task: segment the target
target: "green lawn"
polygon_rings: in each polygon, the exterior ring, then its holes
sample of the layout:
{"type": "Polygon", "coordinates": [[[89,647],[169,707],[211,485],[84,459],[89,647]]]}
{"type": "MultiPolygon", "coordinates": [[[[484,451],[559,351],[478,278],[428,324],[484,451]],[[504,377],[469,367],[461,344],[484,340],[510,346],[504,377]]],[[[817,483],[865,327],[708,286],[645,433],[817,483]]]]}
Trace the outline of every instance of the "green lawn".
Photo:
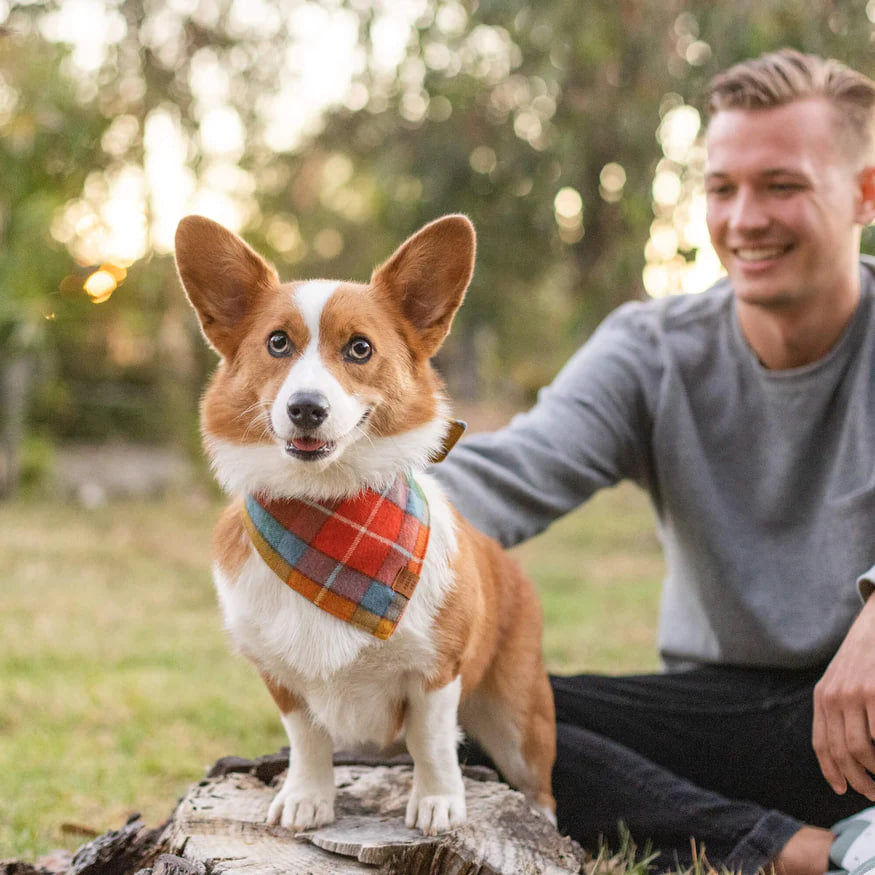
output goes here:
{"type": "Polygon", "coordinates": [[[658,669],[655,634],[660,582],[665,570],[650,505],[642,492],[628,484],[597,495],[588,505],[554,524],[546,533],[515,549],[518,557],[537,584],[542,597],[545,627],[544,650],[548,668],[553,673],[592,671],[615,674],[658,669]]]}
{"type": "MultiPolygon", "coordinates": [[[[210,532],[220,506],[200,497],[161,501],[116,503],[93,511],[33,498],[0,505],[0,845],[0,858],[32,858],[46,850],[80,845],[79,824],[100,832],[120,826],[130,811],[140,811],[153,826],[164,820],[188,785],[202,775],[204,768],[223,755],[255,756],[277,750],[286,740],[269,696],[247,662],[230,653],[210,582],[210,532]]],[[[540,586],[546,619],[545,651],[551,671],[597,670],[612,673],[655,668],[654,622],[662,564],[646,500],[631,486],[605,494],[518,550],[518,556],[540,586]]]]}

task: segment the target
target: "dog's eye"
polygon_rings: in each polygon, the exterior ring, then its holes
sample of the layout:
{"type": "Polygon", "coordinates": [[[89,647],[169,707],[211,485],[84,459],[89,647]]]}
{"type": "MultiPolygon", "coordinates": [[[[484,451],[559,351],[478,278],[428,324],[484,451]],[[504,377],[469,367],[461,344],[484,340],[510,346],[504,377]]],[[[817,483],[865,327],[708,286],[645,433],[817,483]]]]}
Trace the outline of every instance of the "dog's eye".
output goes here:
{"type": "Polygon", "coordinates": [[[355,336],[345,346],[343,352],[344,358],[348,361],[355,363],[363,363],[368,361],[371,357],[373,353],[373,347],[371,343],[367,338],[360,336],[355,336]]]}
{"type": "Polygon", "coordinates": [[[267,347],[271,356],[279,358],[291,356],[294,351],[294,346],[286,332],[282,331],[275,331],[270,334],[267,343],[267,347]]]}

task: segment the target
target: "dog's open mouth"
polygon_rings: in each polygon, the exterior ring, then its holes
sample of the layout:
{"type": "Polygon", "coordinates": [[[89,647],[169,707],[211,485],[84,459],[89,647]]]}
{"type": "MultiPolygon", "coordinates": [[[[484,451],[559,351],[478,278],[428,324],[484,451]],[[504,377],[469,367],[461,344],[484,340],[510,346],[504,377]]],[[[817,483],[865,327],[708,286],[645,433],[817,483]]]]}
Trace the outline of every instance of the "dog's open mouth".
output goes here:
{"type": "Polygon", "coordinates": [[[334,449],[337,443],[329,441],[325,441],[314,438],[300,437],[295,437],[287,442],[285,448],[285,452],[289,455],[302,460],[315,460],[323,458],[330,454],[334,449]]]}
{"type": "MultiPolygon", "coordinates": [[[[285,453],[294,458],[307,461],[316,461],[330,456],[337,448],[339,444],[345,445],[347,436],[342,436],[338,439],[332,440],[325,440],[317,437],[302,434],[289,438],[285,443],[285,453]]],[[[360,430],[367,421],[372,411],[368,408],[357,423],[356,429],[360,430]]]]}

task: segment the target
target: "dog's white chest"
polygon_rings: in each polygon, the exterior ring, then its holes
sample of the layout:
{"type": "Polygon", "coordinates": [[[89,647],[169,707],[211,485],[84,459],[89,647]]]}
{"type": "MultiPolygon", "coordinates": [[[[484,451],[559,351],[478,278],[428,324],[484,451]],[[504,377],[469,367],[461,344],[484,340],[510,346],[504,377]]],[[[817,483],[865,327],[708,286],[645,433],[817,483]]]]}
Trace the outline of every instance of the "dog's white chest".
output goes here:
{"type": "Polygon", "coordinates": [[[436,658],[434,621],[448,588],[452,585],[447,557],[455,542],[447,507],[433,482],[421,482],[428,492],[432,515],[432,536],[420,581],[395,632],[386,642],[325,612],[284,584],[254,550],[232,581],[216,566],[214,575],[225,623],[238,648],[265,673],[306,701],[307,707],[339,744],[370,742],[384,745],[391,739],[409,683],[420,683],[432,671],[436,658]]]}
{"type": "Polygon", "coordinates": [[[228,580],[218,568],[215,573],[216,584],[226,624],[235,642],[246,655],[255,660],[259,667],[279,680],[290,671],[303,677],[327,678],[356,659],[372,637],[365,632],[335,619],[286,586],[254,552],[246,562],[235,580],[228,580]]]}
{"type": "Polygon", "coordinates": [[[430,629],[398,629],[389,641],[383,641],[322,611],[276,578],[259,557],[252,557],[246,564],[239,579],[231,586],[217,574],[217,584],[228,628],[238,647],[258,665],[259,669],[303,699],[312,715],[327,729],[337,745],[353,747],[367,742],[385,747],[397,732],[397,715],[407,693],[408,674],[415,674],[420,683],[434,659],[430,629]]]}

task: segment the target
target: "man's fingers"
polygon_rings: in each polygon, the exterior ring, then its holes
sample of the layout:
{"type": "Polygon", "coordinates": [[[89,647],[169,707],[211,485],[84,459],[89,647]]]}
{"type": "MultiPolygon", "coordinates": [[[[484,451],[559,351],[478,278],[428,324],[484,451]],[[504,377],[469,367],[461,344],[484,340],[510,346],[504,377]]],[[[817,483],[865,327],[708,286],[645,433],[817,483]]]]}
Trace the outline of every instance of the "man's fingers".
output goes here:
{"type": "Polygon", "coordinates": [[[869,799],[875,801],[875,783],[870,772],[875,772],[875,747],[873,747],[866,705],[856,696],[848,696],[844,702],[845,707],[836,714],[836,718],[829,723],[828,736],[831,756],[847,782],[855,790],[869,799]]]}
{"type": "Polygon", "coordinates": [[[852,758],[847,758],[841,766],[848,783],[853,789],[870,800],[875,802],[875,781],[869,773],[852,758]]]}
{"type": "Polygon", "coordinates": [[[870,597],[853,623],[838,651],[814,689],[814,716],[812,730],[812,742],[823,774],[836,793],[845,793],[848,785],[875,802],[875,748],[872,741],[875,736],[875,598],[870,597]]]}
{"type": "Polygon", "coordinates": [[[867,708],[854,712],[853,716],[846,716],[845,727],[847,748],[858,769],[855,775],[845,772],[851,786],[871,801],[875,801],[875,752],[875,719],[875,704],[869,704],[867,708]]]}
{"type": "Polygon", "coordinates": [[[842,794],[846,792],[847,784],[841,770],[832,755],[827,728],[828,724],[822,705],[818,701],[820,697],[815,696],[815,710],[812,733],[812,744],[823,775],[835,793],[842,794]]]}
{"type": "Polygon", "coordinates": [[[863,707],[859,710],[850,712],[845,714],[845,741],[848,752],[859,765],[869,772],[875,772],[875,748],[867,712],[863,707]]]}
{"type": "MultiPolygon", "coordinates": [[[[873,762],[875,762],[875,699],[867,700],[866,707],[867,713],[868,735],[869,749],[873,758],[873,762]]],[[[875,773],[875,769],[868,767],[869,771],[875,773]]]]}
{"type": "Polygon", "coordinates": [[[875,747],[872,740],[868,711],[862,707],[846,709],[836,708],[828,710],[821,698],[813,726],[812,743],[824,776],[834,791],[839,794],[846,792],[848,786],[875,802],[875,781],[871,773],[875,771],[875,747]]]}

